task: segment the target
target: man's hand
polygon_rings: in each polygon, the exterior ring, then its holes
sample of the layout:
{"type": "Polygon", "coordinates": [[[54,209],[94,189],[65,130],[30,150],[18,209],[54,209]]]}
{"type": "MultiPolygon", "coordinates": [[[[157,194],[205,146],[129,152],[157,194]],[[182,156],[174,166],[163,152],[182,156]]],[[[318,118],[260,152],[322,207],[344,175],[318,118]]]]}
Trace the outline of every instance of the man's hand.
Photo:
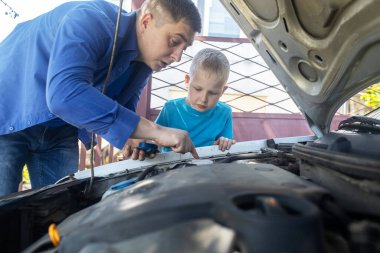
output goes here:
{"type": "MultiPolygon", "coordinates": [[[[188,152],[192,154],[194,158],[199,159],[199,156],[187,132],[182,130],[173,128],[165,127],[158,125],[142,117],[141,116],[140,121],[131,136],[131,138],[136,138],[148,140],[152,140],[161,146],[171,148],[175,152],[184,154],[188,152]]],[[[133,157],[133,150],[131,155],[133,157]]]]}
{"type": "Polygon", "coordinates": [[[214,145],[218,145],[220,150],[222,151],[229,150],[232,145],[236,143],[236,141],[232,139],[229,139],[224,137],[220,137],[219,139],[214,142],[214,145]]]}
{"type": "MultiPolygon", "coordinates": [[[[123,148],[122,151],[123,159],[128,159],[137,160],[137,159],[141,161],[145,160],[146,155],[144,150],[140,150],[138,147],[140,142],[145,140],[139,139],[129,139],[126,144],[123,148]]],[[[152,159],[153,158],[156,156],[156,153],[151,153],[147,156],[152,159]]]]}
{"type": "Polygon", "coordinates": [[[199,159],[199,156],[189,136],[187,131],[185,131],[178,129],[165,127],[161,127],[161,134],[154,141],[158,143],[160,146],[167,147],[171,148],[174,152],[185,154],[185,153],[190,152],[193,156],[194,158],[199,159]]]}

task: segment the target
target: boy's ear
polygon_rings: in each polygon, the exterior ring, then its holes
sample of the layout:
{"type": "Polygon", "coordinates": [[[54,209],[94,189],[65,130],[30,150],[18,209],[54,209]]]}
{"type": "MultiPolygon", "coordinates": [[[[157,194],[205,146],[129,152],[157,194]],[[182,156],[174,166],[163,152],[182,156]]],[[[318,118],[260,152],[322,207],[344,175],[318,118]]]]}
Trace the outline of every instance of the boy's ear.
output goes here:
{"type": "Polygon", "coordinates": [[[223,88],[222,93],[223,95],[226,90],[227,90],[228,86],[226,84],[223,88]]]}
{"type": "Polygon", "coordinates": [[[185,84],[187,88],[189,87],[190,77],[187,73],[185,76],[185,84]]]}

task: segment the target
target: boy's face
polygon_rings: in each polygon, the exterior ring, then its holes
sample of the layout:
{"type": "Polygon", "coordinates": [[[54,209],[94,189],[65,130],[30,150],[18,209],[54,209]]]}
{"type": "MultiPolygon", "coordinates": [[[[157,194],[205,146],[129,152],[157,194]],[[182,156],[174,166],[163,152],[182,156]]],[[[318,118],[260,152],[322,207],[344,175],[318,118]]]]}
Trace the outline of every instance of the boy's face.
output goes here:
{"type": "Polygon", "coordinates": [[[139,59],[149,66],[153,71],[158,71],[166,67],[176,61],[180,61],[184,50],[193,43],[195,33],[188,24],[182,21],[175,23],[168,17],[160,17],[154,18],[151,13],[147,13],[142,15],[142,16],[138,22],[139,27],[138,32],[139,59]],[[160,24],[156,25],[158,21],[160,24]]]}
{"type": "Polygon", "coordinates": [[[186,102],[190,105],[196,110],[200,112],[206,111],[214,107],[219,100],[219,99],[227,88],[222,80],[216,74],[205,71],[201,69],[197,69],[191,79],[187,74],[185,78],[185,82],[189,85],[189,89],[188,96],[186,102]]]}

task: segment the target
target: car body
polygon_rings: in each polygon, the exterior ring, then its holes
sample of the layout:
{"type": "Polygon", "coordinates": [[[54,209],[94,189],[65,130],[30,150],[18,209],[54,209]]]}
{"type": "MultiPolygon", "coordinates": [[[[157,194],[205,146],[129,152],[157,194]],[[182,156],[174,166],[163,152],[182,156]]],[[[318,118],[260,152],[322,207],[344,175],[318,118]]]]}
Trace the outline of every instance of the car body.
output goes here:
{"type": "Polygon", "coordinates": [[[199,148],[200,160],[195,160],[191,156],[172,153],[158,154],[154,160],[138,161],[123,161],[95,168],[93,181],[89,170],[79,172],[45,188],[9,195],[0,199],[1,212],[0,217],[1,225],[0,234],[2,249],[8,252],[41,252],[284,252],[380,252],[380,132],[379,109],[365,117],[354,117],[342,122],[337,131],[331,132],[329,126],[336,111],[342,103],[360,90],[379,80],[380,68],[378,57],[380,53],[380,2],[375,0],[352,1],[346,0],[313,1],[296,0],[221,0],[303,113],[315,135],[254,141],[237,143],[229,151],[221,152],[214,146],[199,148]],[[48,231],[49,224],[57,224],[61,240],[57,247],[53,247],[48,231]]]}

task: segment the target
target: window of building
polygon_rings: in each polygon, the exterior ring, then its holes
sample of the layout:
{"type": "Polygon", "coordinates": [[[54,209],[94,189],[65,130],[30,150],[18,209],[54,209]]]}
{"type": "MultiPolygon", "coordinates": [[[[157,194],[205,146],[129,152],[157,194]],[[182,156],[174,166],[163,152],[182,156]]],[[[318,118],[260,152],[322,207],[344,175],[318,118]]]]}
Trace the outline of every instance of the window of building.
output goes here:
{"type": "Polygon", "coordinates": [[[220,37],[237,38],[241,37],[241,30],[231,16],[225,9],[221,3],[217,0],[194,0],[194,2],[197,6],[201,15],[203,24],[202,25],[202,35],[207,36],[220,37]]]}

